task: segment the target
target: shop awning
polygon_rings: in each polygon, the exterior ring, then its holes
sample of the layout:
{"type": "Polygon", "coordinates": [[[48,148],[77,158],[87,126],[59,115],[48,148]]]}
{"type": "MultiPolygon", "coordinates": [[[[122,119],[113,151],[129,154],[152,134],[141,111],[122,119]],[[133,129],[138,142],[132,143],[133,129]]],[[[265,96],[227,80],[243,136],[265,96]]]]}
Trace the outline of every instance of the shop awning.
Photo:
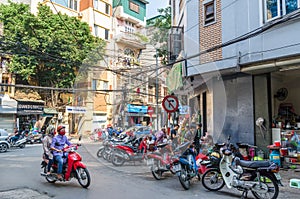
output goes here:
{"type": "Polygon", "coordinates": [[[17,112],[17,101],[8,97],[4,96],[5,97],[0,97],[0,113],[3,114],[16,114],[17,112]]]}
{"type": "Polygon", "coordinates": [[[53,108],[45,107],[44,110],[44,112],[42,116],[44,117],[49,116],[51,117],[58,114],[58,113],[55,108],[53,108]]]}

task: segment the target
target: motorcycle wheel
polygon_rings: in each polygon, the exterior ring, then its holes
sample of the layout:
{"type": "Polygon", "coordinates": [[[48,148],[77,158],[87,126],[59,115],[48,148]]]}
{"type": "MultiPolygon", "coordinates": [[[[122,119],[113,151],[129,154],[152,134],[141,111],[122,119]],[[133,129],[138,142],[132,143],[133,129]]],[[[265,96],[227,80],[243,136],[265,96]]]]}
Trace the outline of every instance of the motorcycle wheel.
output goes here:
{"type": "MultiPolygon", "coordinates": [[[[55,177],[51,175],[49,176],[45,176],[45,179],[50,183],[55,183],[56,181],[56,177],[55,177]]],[[[47,173],[47,165],[45,165],[44,168],[44,173],[47,173]]]]}
{"type": "Polygon", "coordinates": [[[20,143],[19,148],[24,148],[25,147],[25,143],[21,144],[20,143]]]}
{"type": "Polygon", "coordinates": [[[109,148],[104,148],[103,155],[103,157],[106,161],[111,162],[111,156],[112,150],[109,148]]]}
{"type": "Polygon", "coordinates": [[[0,153],[6,152],[8,149],[8,145],[5,143],[1,143],[0,146],[0,153]]]}
{"type": "Polygon", "coordinates": [[[261,186],[259,185],[258,184],[253,187],[251,191],[255,198],[259,199],[263,199],[267,198],[272,199],[276,199],[278,196],[279,192],[279,188],[277,183],[273,176],[268,173],[260,173],[260,179],[257,178],[257,177],[253,180],[257,182],[259,181],[261,182],[261,186]]]}
{"type": "Polygon", "coordinates": [[[117,150],[115,151],[114,151],[111,158],[112,162],[113,165],[116,166],[121,166],[125,163],[124,154],[125,156],[124,152],[120,151],[121,150],[117,150]]]}
{"type": "Polygon", "coordinates": [[[153,176],[156,180],[160,180],[162,176],[163,172],[163,171],[159,169],[161,162],[160,160],[155,160],[153,165],[151,167],[151,172],[153,176]]]}
{"type": "Polygon", "coordinates": [[[190,180],[188,178],[188,172],[186,166],[182,166],[182,168],[180,172],[180,175],[178,176],[179,178],[179,180],[182,186],[185,190],[188,190],[190,187],[190,180]]]}
{"type": "Polygon", "coordinates": [[[104,152],[104,148],[100,148],[97,152],[97,157],[100,158],[102,157],[104,152]]]}
{"type": "Polygon", "coordinates": [[[225,184],[225,182],[220,171],[218,169],[214,168],[212,169],[210,169],[205,172],[202,177],[202,184],[207,190],[212,191],[217,191],[223,188],[225,184]]]}
{"type": "Polygon", "coordinates": [[[90,185],[91,179],[90,175],[87,169],[88,168],[83,168],[79,167],[76,169],[77,177],[78,181],[80,185],[84,188],[86,188],[90,185]]]}

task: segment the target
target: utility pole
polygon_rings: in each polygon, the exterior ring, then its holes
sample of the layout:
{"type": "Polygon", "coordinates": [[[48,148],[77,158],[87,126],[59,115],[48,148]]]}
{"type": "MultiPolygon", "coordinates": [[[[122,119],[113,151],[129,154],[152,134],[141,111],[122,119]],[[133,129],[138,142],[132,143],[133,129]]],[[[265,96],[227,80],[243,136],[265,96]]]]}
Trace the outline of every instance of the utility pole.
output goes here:
{"type": "Polygon", "coordinates": [[[158,125],[159,120],[157,119],[159,119],[158,114],[159,116],[158,111],[158,93],[159,95],[158,90],[159,86],[158,85],[158,51],[156,48],[156,90],[155,88],[156,94],[156,129],[158,132],[159,128],[159,123],[158,125]]]}

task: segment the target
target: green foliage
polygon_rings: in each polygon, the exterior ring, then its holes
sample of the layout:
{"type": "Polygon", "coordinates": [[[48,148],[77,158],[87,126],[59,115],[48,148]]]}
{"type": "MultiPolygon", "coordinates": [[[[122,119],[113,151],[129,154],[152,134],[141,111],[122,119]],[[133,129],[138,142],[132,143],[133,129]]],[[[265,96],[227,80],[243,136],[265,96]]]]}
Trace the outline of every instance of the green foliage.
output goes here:
{"type": "MultiPolygon", "coordinates": [[[[76,18],[60,14],[54,14],[48,6],[39,5],[38,12],[36,16],[31,13],[28,5],[15,3],[10,2],[8,5],[0,4],[0,19],[4,26],[4,36],[0,38],[1,45],[0,51],[11,55],[11,60],[9,66],[10,71],[16,73],[25,80],[30,81],[39,86],[64,87],[72,87],[79,69],[83,61],[91,51],[100,46],[103,50],[105,46],[104,41],[91,35],[88,24],[82,22],[76,18]]],[[[103,59],[100,55],[97,59],[103,59]]]]}
{"type": "Polygon", "coordinates": [[[168,39],[169,31],[171,27],[171,7],[167,7],[167,8],[158,9],[158,11],[160,14],[160,16],[155,19],[154,26],[156,29],[154,32],[152,37],[151,38],[151,43],[155,46],[158,44],[160,44],[160,48],[158,50],[158,57],[160,57],[162,58],[162,62],[163,64],[167,64],[168,60],[168,48],[167,43],[168,39]]]}

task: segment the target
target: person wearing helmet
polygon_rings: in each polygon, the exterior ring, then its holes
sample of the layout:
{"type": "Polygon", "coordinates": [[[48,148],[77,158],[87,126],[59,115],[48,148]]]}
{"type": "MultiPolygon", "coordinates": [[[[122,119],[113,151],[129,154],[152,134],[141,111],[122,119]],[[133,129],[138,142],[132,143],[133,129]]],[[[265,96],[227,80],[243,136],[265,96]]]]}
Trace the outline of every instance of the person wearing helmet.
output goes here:
{"type": "Polygon", "coordinates": [[[65,135],[65,127],[60,125],[60,126],[57,127],[57,131],[58,135],[57,135],[52,139],[51,148],[53,151],[54,160],[56,160],[58,164],[57,176],[58,180],[62,180],[63,159],[62,157],[63,155],[63,151],[62,151],[65,146],[66,145],[70,146],[71,144],[68,139],[65,135]]]}
{"type": "Polygon", "coordinates": [[[53,163],[53,155],[51,150],[51,146],[52,140],[55,134],[55,130],[56,129],[52,128],[47,131],[46,130],[46,135],[43,139],[42,141],[44,153],[44,159],[46,160],[47,164],[47,175],[50,175],[50,169],[53,163]]]}

